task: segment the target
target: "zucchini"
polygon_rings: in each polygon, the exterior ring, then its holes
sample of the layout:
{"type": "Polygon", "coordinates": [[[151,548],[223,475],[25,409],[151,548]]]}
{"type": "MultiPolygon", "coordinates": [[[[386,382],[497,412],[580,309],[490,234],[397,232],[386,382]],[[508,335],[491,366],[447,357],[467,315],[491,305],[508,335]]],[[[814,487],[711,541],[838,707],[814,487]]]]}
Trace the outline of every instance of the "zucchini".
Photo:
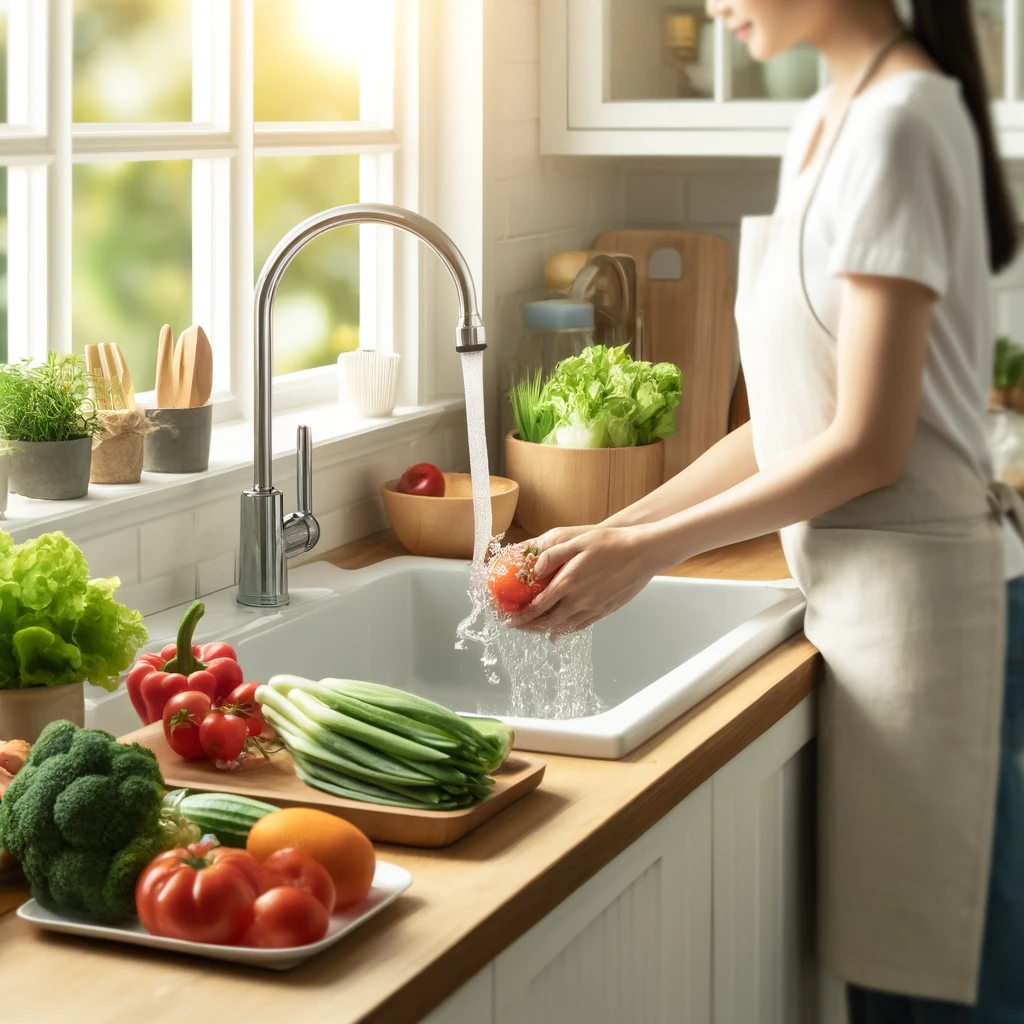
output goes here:
{"type": "Polygon", "coordinates": [[[223,793],[191,792],[187,790],[178,790],[168,793],[164,800],[165,806],[171,807],[198,826],[203,834],[213,833],[223,846],[245,847],[248,834],[254,824],[261,818],[277,810],[276,806],[244,796],[223,793]]]}

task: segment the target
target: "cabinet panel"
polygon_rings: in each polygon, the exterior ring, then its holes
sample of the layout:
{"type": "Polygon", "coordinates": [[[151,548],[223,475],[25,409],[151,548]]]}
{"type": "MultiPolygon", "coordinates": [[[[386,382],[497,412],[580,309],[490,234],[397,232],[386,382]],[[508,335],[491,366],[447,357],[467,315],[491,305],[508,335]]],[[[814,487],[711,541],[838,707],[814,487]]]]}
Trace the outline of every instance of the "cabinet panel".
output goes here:
{"type": "Polygon", "coordinates": [[[424,1019],[421,1024],[493,1024],[494,968],[493,962],[478,973],[424,1019]]]}
{"type": "Polygon", "coordinates": [[[711,782],[701,787],[498,958],[495,965],[496,1024],[660,1024],[710,1024],[711,949],[711,782]]]}
{"type": "Polygon", "coordinates": [[[813,703],[810,697],[721,770],[713,780],[714,964],[714,1024],[799,1024],[813,1021],[816,995],[812,945],[813,877],[813,703]]]}

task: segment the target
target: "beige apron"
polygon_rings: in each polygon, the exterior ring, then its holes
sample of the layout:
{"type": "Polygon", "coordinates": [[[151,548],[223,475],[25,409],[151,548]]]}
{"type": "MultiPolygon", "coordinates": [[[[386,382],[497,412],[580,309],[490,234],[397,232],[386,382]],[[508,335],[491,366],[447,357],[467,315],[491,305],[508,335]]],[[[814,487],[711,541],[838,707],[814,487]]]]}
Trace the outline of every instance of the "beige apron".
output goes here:
{"type": "MultiPolygon", "coordinates": [[[[826,515],[782,531],[788,566],[807,597],[806,632],[826,662],[819,731],[820,959],[845,980],[876,989],[957,1002],[975,1001],[993,835],[1002,707],[1005,641],[1004,551],[1000,508],[1015,504],[1007,489],[988,486],[960,452],[921,421],[905,472],[897,483],[858,498],[826,515]]],[[[805,216],[832,147],[803,184],[805,194],[796,214],[743,220],[737,314],[757,462],[763,468],[817,436],[831,424],[836,408],[836,342],[810,308],[803,280],[801,241],[805,216]]]]}

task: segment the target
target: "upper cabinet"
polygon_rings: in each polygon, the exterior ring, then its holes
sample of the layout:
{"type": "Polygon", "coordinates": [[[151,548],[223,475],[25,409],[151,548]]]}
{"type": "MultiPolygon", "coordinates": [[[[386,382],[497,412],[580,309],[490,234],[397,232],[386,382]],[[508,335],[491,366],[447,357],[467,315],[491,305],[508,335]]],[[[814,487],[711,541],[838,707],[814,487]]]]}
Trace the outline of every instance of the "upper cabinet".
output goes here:
{"type": "MultiPolygon", "coordinates": [[[[782,153],[788,129],[801,102],[825,84],[825,68],[810,47],[799,47],[762,65],[752,60],[745,45],[736,42],[721,21],[708,20],[702,2],[673,0],[541,0],[541,151],[550,154],[610,155],[778,156],[782,153]]],[[[1022,0],[974,0],[978,29],[1004,155],[1024,157],[1024,34],[1021,27],[1022,0]]]]}

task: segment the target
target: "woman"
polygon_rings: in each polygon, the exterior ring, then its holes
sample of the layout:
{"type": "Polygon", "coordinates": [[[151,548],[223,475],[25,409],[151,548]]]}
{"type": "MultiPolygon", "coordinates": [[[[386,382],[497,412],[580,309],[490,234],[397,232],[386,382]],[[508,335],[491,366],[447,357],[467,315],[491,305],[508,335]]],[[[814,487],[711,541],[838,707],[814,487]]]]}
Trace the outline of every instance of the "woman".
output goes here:
{"type": "Polygon", "coordinates": [[[1024,1022],[1024,782],[1014,757],[1024,719],[1024,551],[1015,496],[992,481],[983,420],[993,370],[989,277],[1008,263],[1016,250],[1016,221],[997,157],[968,0],[913,0],[913,28],[903,29],[891,0],[708,0],[709,14],[720,16],[760,61],[805,40],[815,46],[828,64],[832,87],[809,102],[795,126],[783,164],[777,213],[743,223],[737,307],[741,355],[750,398],[751,423],[734,432],[659,490],[595,528],[561,529],[540,538],[539,574],[560,573],[516,623],[549,634],[586,627],[634,597],[657,572],[709,549],[781,529],[790,568],[807,596],[806,632],[826,658],[820,727],[820,942],[822,959],[847,982],[853,1024],[1024,1022]]]}

